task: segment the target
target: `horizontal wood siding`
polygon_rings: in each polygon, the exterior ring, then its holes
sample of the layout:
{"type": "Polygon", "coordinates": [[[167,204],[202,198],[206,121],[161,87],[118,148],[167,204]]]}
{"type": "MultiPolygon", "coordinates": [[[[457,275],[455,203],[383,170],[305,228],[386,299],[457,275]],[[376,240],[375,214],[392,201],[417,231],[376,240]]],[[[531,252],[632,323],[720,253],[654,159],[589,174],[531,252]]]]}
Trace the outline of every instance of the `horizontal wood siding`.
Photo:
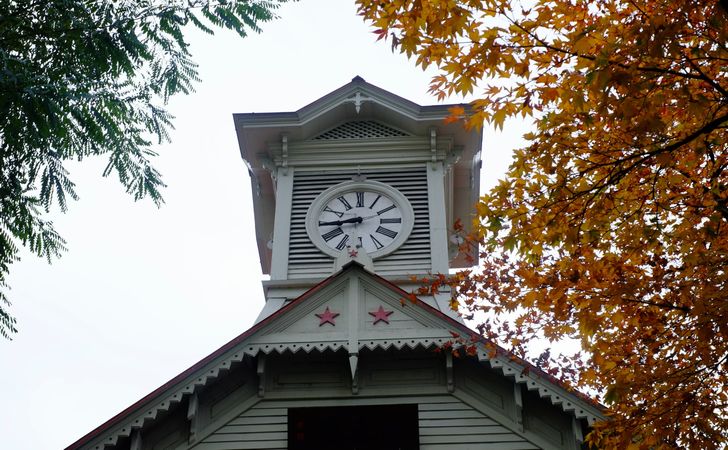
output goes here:
{"type": "Polygon", "coordinates": [[[425,450],[465,449],[478,450],[533,450],[539,448],[475,409],[453,397],[438,397],[437,400],[418,404],[419,418],[420,449],[425,450]]]}
{"type": "Polygon", "coordinates": [[[452,396],[446,395],[409,396],[378,398],[357,398],[318,400],[263,400],[231,421],[203,440],[195,449],[204,450],[261,449],[287,449],[287,410],[294,407],[393,404],[418,404],[420,449],[427,450],[463,449],[482,450],[537,450],[537,447],[485,415],[452,396]]]}
{"type": "Polygon", "coordinates": [[[264,401],[250,408],[206,438],[195,448],[202,450],[226,450],[249,449],[287,449],[287,408],[281,408],[277,406],[269,406],[264,401]]]}

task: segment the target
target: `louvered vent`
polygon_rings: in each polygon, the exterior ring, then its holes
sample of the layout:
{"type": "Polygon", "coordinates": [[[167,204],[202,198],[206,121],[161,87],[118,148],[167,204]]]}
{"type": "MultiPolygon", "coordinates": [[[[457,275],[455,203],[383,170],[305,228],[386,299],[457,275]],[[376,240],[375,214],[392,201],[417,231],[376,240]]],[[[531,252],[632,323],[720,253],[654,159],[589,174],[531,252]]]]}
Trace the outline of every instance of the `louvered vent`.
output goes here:
{"type": "MultiPolygon", "coordinates": [[[[427,174],[424,168],[393,169],[378,171],[361,171],[367,179],[381,182],[396,188],[406,196],[414,209],[415,219],[413,230],[407,241],[397,251],[374,261],[375,272],[380,275],[398,275],[414,273],[425,273],[431,270],[430,251],[429,218],[427,196],[427,174]]],[[[311,243],[306,232],[305,219],[308,208],[316,196],[328,188],[345,181],[350,181],[355,172],[296,172],[294,178],[288,278],[305,278],[331,275],[333,268],[333,259],[320,251],[311,243]]]]}
{"type": "Polygon", "coordinates": [[[359,139],[378,138],[397,137],[408,136],[408,134],[401,131],[375,121],[352,121],[340,125],[313,138],[315,140],[359,139]]]}

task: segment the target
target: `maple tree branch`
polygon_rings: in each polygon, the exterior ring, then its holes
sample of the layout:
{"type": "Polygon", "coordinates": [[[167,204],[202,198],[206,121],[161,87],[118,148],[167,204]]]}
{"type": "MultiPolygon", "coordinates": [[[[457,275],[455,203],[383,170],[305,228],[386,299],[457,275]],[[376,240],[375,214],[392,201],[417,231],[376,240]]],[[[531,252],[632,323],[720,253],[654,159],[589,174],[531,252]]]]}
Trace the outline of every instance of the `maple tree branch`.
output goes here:
{"type": "MultiPolygon", "coordinates": [[[[716,199],[716,205],[715,209],[720,213],[724,220],[728,221],[728,199],[719,199],[721,200],[716,199]]],[[[716,195],[718,194],[714,194],[714,198],[716,195]]]]}
{"type": "MultiPolygon", "coordinates": [[[[692,133],[669,145],[646,152],[633,154],[615,161],[596,164],[579,172],[582,176],[601,167],[612,165],[616,167],[631,160],[638,159],[628,166],[624,167],[601,180],[606,180],[604,184],[600,182],[599,184],[581,192],[585,194],[595,189],[601,185],[611,185],[615,184],[628,173],[636,167],[653,157],[663,153],[669,153],[693,141],[703,134],[707,134],[718,128],[723,124],[728,121],[728,113],[714,119],[692,133]]],[[[582,193],[575,193],[578,195],[582,193]]]]}
{"type": "Polygon", "coordinates": [[[681,311],[687,313],[691,312],[691,308],[684,306],[678,306],[668,303],[662,303],[652,302],[645,300],[634,299],[626,298],[622,298],[622,301],[629,303],[634,303],[657,307],[663,309],[672,310],[676,310],[681,311]]]}
{"type": "Polygon", "coordinates": [[[687,61],[694,70],[700,74],[701,78],[715,88],[719,92],[728,100],[728,91],[725,89],[713,79],[707,76],[693,60],[689,58],[686,58],[687,61]]]}
{"type": "MultiPolygon", "coordinates": [[[[552,45],[525,27],[520,23],[503,12],[502,14],[515,26],[539,43],[541,48],[564,54],[573,57],[585,59],[591,61],[596,61],[597,57],[578,53],[552,45]]],[[[668,74],[690,79],[702,80],[710,83],[712,80],[704,78],[704,74],[698,75],[688,73],[660,67],[650,67],[632,66],[628,64],[616,62],[607,59],[607,65],[614,65],[623,69],[634,69],[645,72],[668,74]]],[[[524,48],[539,48],[539,46],[520,46],[524,48]]]]}

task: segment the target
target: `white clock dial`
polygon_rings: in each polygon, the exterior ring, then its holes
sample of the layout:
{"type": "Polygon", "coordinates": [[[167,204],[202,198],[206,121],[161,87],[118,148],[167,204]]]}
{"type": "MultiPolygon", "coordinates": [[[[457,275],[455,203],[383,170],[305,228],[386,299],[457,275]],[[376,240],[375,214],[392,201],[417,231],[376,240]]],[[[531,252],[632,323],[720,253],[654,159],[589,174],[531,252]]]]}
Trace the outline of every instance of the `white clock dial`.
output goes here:
{"type": "Polygon", "coordinates": [[[367,253],[372,257],[378,257],[393,251],[406,240],[412,228],[413,212],[408,200],[396,190],[382,183],[370,181],[342,183],[325,191],[313,202],[307,215],[307,231],[313,243],[326,253],[335,256],[348,249],[354,248],[367,253]]]}
{"type": "Polygon", "coordinates": [[[344,192],[330,200],[323,208],[320,213],[317,225],[318,233],[329,248],[340,251],[351,245],[364,249],[368,253],[373,253],[391,245],[402,230],[403,222],[402,212],[393,200],[384,194],[375,191],[358,190],[349,192],[344,192]]]}

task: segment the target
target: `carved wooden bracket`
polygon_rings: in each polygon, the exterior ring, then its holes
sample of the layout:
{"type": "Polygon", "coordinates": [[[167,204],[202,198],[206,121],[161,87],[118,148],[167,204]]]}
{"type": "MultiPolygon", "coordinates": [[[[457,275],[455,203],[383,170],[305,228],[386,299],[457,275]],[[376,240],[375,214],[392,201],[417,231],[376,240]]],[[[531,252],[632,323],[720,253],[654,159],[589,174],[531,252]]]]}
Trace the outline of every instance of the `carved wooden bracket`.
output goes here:
{"type": "Polygon", "coordinates": [[[199,400],[197,391],[195,391],[190,397],[188,405],[187,418],[189,422],[189,433],[188,442],[191,443],[195,442],[198,429],[198,420],[199,400]]]}
{"type": "Polygon", "coordinates": [[[281,137],[281,143],[282,147],[281,154],[281,160],[282,160],[281,164],[283,171],[283,175],[288,175],[288,157],[289,159],[288,150],[288,136],[284,134],[281,137]]]}
{"type": "Polygon", "coordinates": [[[256,372],[258,377],[258,397],[264,397],[265,393],[265,354],[262,353],[258,355],[257,366],[256,372]]]}
{"type": "Polygon", "coordinates": [[[572,428],[574,436],[576,442],[579,447],[584,443],[584,437],[582,431],[581,425],[579,420],[578,420],[574,417],[572,417],[572,428]]]}
{"type": "Polygon", "coordinates": [[[352,383],[351,388],[354,395],[358,394],[358,353],[349,353],[349,362],[351,373],[352,379],[352,383]]]}
{"type": "Polygon", "coordinates": [[[524,431],[523,420],[523,410],[522,389],[521,385],[517,383],[514,383],[513,388],[515,408],[514,415],[514,419],[519,431],[524,431]]]}
{"type": "MultiPolygon", "coordinates": [[[[436,129],[437,128],[434,127],[430,128],[430,142],[431,160],[433,164],[437,161],[437,134],[436,129]]],[[[434,171],[434,165],[433,166],[432,165],[434,171]]]]}
{"type": "Polygon", "coordinates": [[[453,356],[451,352],[446,352],[446,367],[447,385],[447,389],[449,393],[454,393],[454,381],[453,360],[453,356]]]}
{"type": "Polygon", "coordinates": [[[132,430],[131,437],[130,450],[142,450],[142,441],[141,430],[138,428],[132,430]]]}

